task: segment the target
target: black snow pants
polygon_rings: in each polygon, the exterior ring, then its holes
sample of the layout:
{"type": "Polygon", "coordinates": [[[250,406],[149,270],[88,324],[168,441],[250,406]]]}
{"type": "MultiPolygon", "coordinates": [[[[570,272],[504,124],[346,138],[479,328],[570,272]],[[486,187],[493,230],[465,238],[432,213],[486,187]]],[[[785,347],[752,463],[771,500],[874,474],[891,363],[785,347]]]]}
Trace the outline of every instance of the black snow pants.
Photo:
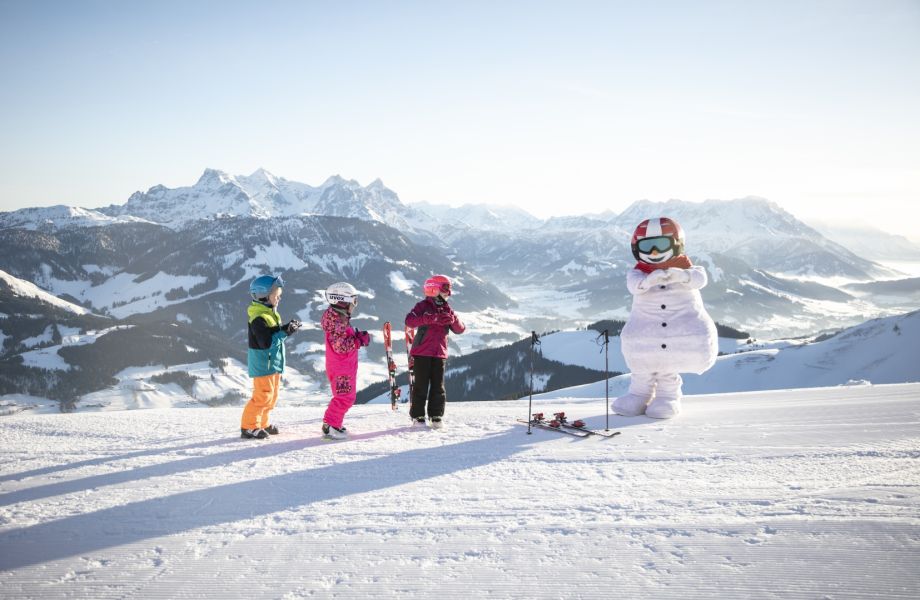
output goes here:
{"type": "Polygon", "coordinates": [[[444,415],[446,400],[446,393],[444,385],[444,372],[446,359],[442,358],[423,356],[415,356],[414,361],[414,374],[415,382],[410,404],[410,415],[413,419],[426,416],[426,398],[427,400],[427,417],[440,417],[444,415]]]}

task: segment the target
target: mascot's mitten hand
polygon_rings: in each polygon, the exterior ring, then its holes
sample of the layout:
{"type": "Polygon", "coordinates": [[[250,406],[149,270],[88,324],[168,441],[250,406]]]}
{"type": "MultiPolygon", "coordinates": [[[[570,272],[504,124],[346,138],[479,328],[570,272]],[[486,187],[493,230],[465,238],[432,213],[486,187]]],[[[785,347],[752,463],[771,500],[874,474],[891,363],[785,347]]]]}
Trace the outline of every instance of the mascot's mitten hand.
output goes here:
{"type": "Polygon", "coordinates": [[[689,269],[675,268],[673,269],[669,269],[670,276],[669,280],[673,283],[679,283],[686,284],[690,283],[691,279],[691,275],[689,269]]]}
{"type": "Polygon", "coordinates": [[[662,284],[666,282],[668,278],[667,270],[663,269],[659,269],[653,271],[646,277],[645,282],[648,286],[662,284]]]}

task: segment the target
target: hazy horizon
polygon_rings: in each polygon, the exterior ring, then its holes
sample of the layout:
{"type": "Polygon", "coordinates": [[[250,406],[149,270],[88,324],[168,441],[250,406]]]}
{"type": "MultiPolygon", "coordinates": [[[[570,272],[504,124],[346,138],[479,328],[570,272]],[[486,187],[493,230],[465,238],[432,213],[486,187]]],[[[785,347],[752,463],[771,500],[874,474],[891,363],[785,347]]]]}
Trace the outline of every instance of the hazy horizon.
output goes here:
{"type": "Polygon", "coordinates": [[[456,5],[419,2],[323,4],[284,1],[207,3],[166,0],[147,4],[127,3],[0,0],[0,210],[61,204],[91,208],[124,203],[132,192],[160,184],[173,188],[192,185],[206,165],[234,173],[249,173],[259,166],[290,179],[315,184],[336,172],[365,183],[380,178],[406,202],[507,204],[541,217],[620,211],[635,200],[768,198],[799,218],[861,223],[917,240],[914,225],[920,215],[920,3],[907,0],[867,3],[856,0],[754,3],[664,1],[649,7],[628,2],[473,2],[456,5]]]}

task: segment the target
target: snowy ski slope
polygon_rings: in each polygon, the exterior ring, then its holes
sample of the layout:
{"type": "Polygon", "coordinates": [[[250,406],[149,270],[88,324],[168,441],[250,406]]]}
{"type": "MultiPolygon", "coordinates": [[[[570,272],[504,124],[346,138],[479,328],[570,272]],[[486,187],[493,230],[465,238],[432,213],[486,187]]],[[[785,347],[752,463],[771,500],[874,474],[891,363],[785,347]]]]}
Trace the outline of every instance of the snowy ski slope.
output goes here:
{"type": "MultiPolygon", "coordinates": [[[[3,598],[681,598],[917,598],[920,589],[920,383],[802,389],[685,397],[685,412],[673,422],[611,416],[611,425],[623,433],[612,440],[578,439],[540,430],[531,435],[513,420],[526,416],[527,401],[449,404],[445,431],[409,429],[405,412],[395,416],[383,405],[356,406],[345,421],[355,437],[339,444],[318,439],[321,407],[278,408],[274,414],[283,434],[262,443],[237,439],[239,409],[119,411],[106,413],[18,414],[0,419],[0,588],[3,598]]],[[[599,428],[605,423],[602,399],[535,400],[535,410],[563,409],[599,428]]]]}

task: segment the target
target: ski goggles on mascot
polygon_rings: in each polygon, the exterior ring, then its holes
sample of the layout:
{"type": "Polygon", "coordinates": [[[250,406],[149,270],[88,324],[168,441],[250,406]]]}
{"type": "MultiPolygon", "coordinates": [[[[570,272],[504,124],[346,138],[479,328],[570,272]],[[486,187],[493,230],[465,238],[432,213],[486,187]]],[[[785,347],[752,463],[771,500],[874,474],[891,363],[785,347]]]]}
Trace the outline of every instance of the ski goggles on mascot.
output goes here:
{"type": "Polygon", "coordinates": [[[644,254],[650,254],[653,250],[657,250],[660,254],[668,251],[674,249],[676,255],[676,245],[672,237],[668,236],[659,236],[657,237],[644,238],[637,241],[637,247],[639,251],[644,254]]]}

